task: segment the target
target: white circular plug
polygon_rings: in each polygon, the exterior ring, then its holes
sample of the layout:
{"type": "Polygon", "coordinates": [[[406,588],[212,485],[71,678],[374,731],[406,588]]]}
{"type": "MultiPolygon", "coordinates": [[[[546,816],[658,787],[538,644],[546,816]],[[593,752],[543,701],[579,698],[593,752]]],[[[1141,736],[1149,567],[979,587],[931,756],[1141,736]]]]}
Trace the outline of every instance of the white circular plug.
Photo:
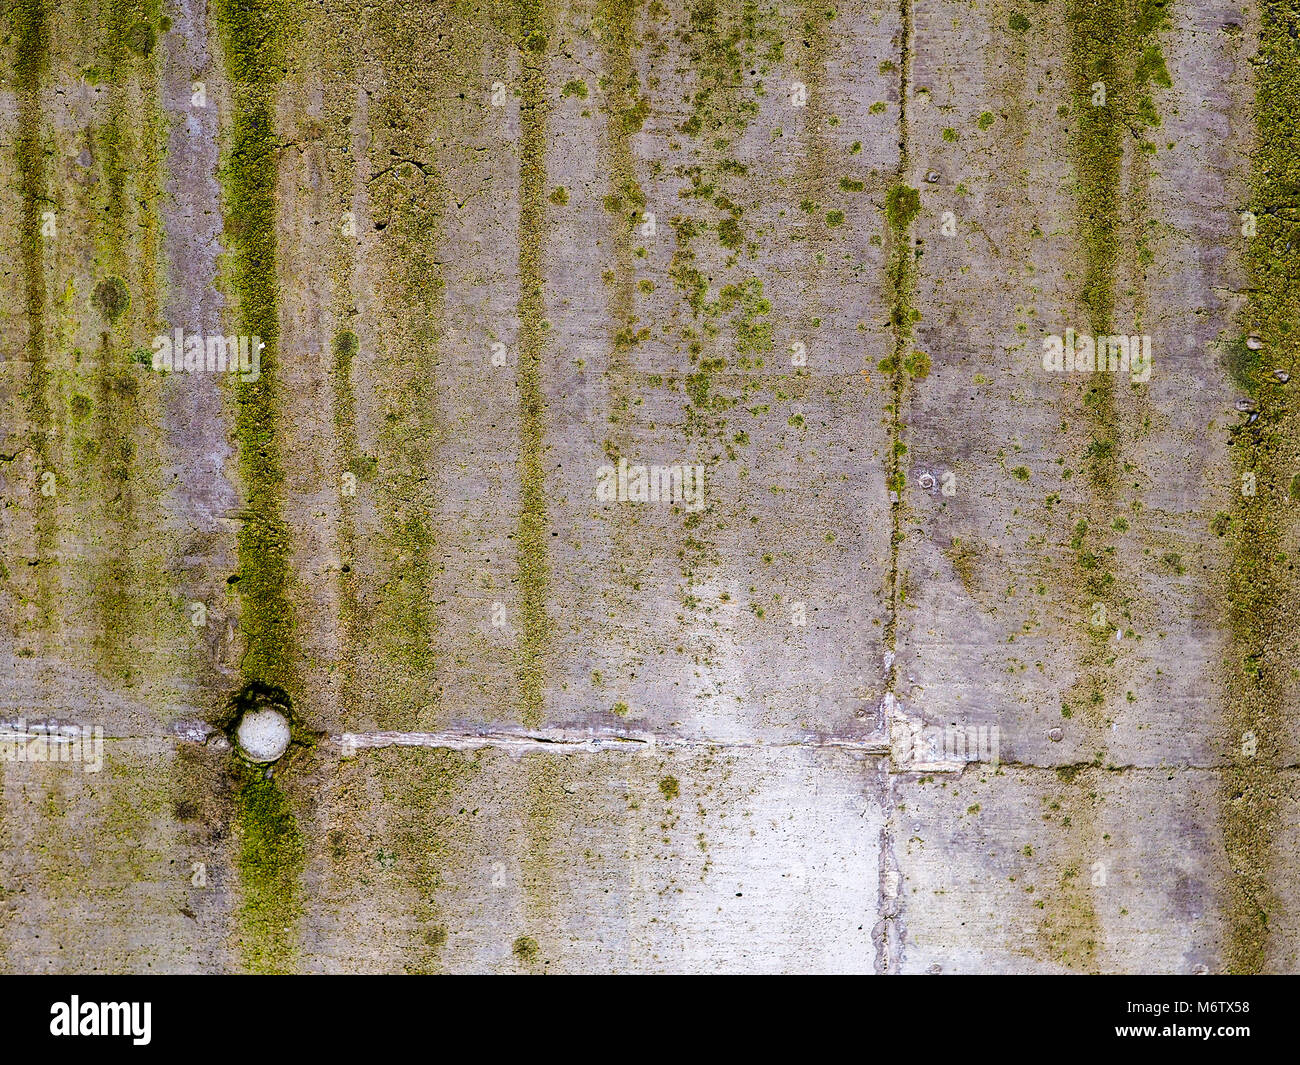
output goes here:
{"type": "Polygon", "coordinates": [[[236,732],[236,737],[243,753],[254,762],[263,763],[274,762],[285,753],[291,740],[291,731],[288,719],[279,711],[270,709],[248,711],[241,719],[236,732]]]}

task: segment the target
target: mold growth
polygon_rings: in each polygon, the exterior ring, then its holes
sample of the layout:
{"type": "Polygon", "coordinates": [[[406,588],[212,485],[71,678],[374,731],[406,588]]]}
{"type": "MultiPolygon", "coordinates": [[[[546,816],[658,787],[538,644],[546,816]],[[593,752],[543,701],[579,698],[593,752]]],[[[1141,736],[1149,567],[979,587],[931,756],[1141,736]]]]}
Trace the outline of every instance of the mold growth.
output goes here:
{"type": "Polygon", "coordinates": [[[519,352],[517,378],[520,410],[520,444],[519,465],[521,508],[516,537],[521,623],[518,681],[522,721],[529,727],[538,727],[544,719],[544,656],[551,628],[546,605],[548,574],[546,490],[543,462],[546,406],[542,385],[542,361],[546,343],[543,256],[545,217],[547,124],[550,106],[546,72],[546,51],[552,26],[547,4],[541,0],[515,0],[516,41],[520,65],[519,202],[519,293],[517,311],[519,326],[519,352]]]}
{"type": "MultiPolygon", "coordinates": [[[[906,452],[902,409],[911,368],[920,367],[912,351],[913,327],[920,314],[914,308],[917,251],[913,226],[921,208],[919,191],[907,184],[911,167],[908,105],[912,76],[914,28],[911,0],[899,0],[898,99],[898,161],[886,191],[884,249],[886,260],[886,290],[890,311],[888,352],[878,367],[888,380],[888,400],[884,412],[888,428],[889,452],[885,462],[885,486],[889,494],[891,516],[888,578],[885,591],[889,598],[882,641],[885,652],[884,689],[892,694],[896,688],[898,673],[896,657],[899,614],[905,599],[906,575],[901,571],[900,558],[906,512],[903,456],[906,452]]],[[[875,903],[879,919],[871,934],[875,947],[874,969],[878,973],[890,972],[899,965],[905,934],[902,899],[887,897],[882,890],[875,903]]],[[[898,827],[891,779],[885,787],[886,822],[880,832],[881,854],[894,857],[898,827]]],[[[921,376],[929,374],[928,361],[921,376]]]]}
{"type": "Polygon", "coordinates": [[[1288,482],[1300,462],[1300,421],[1286,385],[1272,371],[1277,367],[1292,373],[1300,347],[1296,324],[1300,319],[1300,222],[1293,207],[1300,184],[1300,44],[1295,37],[1296,9],[1292,0],[1259,0],[1260,52],[1254,63],[1256,145],[1253,156],[1249,211],[1257,217],[1257,232],[1245,242],[1250,299],[1241,315],[1258,346],[1242,346],[1247,361],[1237,367],[1239,382],[1248,385],[1258,404],[1259,420],[1233,429],[1235,518],[1233,551],[1226,578],[1231,651],[1224,668],[1227,693],[1223,741],[1229,764],[1220,786],[1220,814],[1226,850],[1226,930],[1222,948],[1224,969],[1232,973],[1258,973],[1267,970],[1278,949],[1274,932],[1282,904],[1271,883],[1278,861],[1274,845],[1281,805],[1286,801],[1281,774],[1288,733],[1286,708],[1293,686],[1292,635],[1300,625],[1300,606],[1287,552],[1294,550],[1295,526],[1290,514],[1288,482]],[[1256,476],[1257,494],[1246,497],[1239,488],[1247,471],[1256,476]]]}
{"type": "Polygon", "coordinates": [[[615,281],[610,287],[609,308],[614,334],[607,375],[612,387],[610,423],[621,426],[629,418],[628,357],[636,330],[634,260],[632,241],[635,225],[647,200],[636,177],[631,138],[642,128],[648,104],[641,89],[632,54],[639,0],[603,0],[596,11],[605,70],[601,82],[604,95],[605,136],[604,147],[609,182],[605,205],[612,217],[615,281]]]}
{"type": "MultiPolygon", "coordinates": [[[[343,473],[350,473],[360,481],[361,457],[357,441],[355,400],[352,384],[353,363],[359,351],[359,339],[351,330],[339,329],[333,338],[334,423],[340,456],[344,464],[343,473]]],[[[341,642],[349,646],[356,635],[358,610],[357,591],[354,570],[356,554],[356,540],[353,496],[345,492],[341,495],[340,511],[339,547],[341,564],[339,618],[341,642]]],[[[346,652],[340,665],[344,672],[343,690],[340,695],[341,702],[349,696],[351,687],[351,673],[346,652]]]]}
{"type": "Polygon", "coordinates": [[[278,784],[276,774],[288,769],[296,758],[315,743],[317,736],[308,732],[295,714],[290,694],[277,686],[249,681],[234,695],[216,724],[233,744],[228,770],[234,781],[234,837],[241,895],[237,916],[236,946],[244,969],[256,973],[284,973],[296,970],[297,923],[303,912],[301,880],[306,858],[306,848],[291,799],[278,784]],[[284,741],[273,768],[260,755],[268,752],[248,748],[245,743],[263,738],[249,733],[250,722],[278,747],[284,741]]]}
{"type": "Polygon", "coordinates": [[[404,971],[416,975],[443,971],[442,954],[449,937],[448,918],[438,896],[444,888],[465,882],[462,878],[472,876],[466,813],[458,799],[468,782],[480,769],[479,757],[446,750],[428,751],[386,751],[379,775],[383,783],[386,809],[396,810],[389,838],[398,864],[404,872],[415,897],[411,910],[415,925],[404,971]]]}

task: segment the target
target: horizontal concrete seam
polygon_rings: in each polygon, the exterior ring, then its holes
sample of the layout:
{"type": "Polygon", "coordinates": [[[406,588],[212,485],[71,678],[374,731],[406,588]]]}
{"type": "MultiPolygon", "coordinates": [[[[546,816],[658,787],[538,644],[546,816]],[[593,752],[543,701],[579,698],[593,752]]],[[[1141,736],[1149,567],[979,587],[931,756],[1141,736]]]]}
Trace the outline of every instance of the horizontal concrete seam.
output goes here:
{"type": "MultiPolygon", "coordinates": [[[[888,739],[873,737],[858,739],[832,736],[780,741],[716,739],[663,734],[644,730],[552,729],[451,729],[432,732],[385,731],[331,734],[321,738],[322,745],[337,749],[344,758],[362,749],[377,749],[394,746],[433,749],[470,750],[492,748],[518,753],[553,751],[563,754],[617,752],[644,754],[682,750],[735,750],[739,751],[838,750],[885,758],[892,753],[888,739]]],[[[1205,763],[1099,765],[1088,763],[1041,764],[1002,757],[996,762],[974,760],[963,762],[937,760],[890,767],[890,775],[901,776],[1009,768],[1057,773],[1064,769],[1080,774],[1100,772],[1111,774],[1131,773],[1222,772],[1233,769],[1234,765],[1205,763]]],[[[172,724],[164,734],[190,743],[226,745],[225,735],[206,722],[184,721],[172,724]]],[[[14,740],[43,738],[57,742],[57,736],[39,726],[10,736],[14,740]]],[[[158,734],[103,735],[104,742],[128,742],[160,738],[158,734]]],[[[1300,772],[1300,761],[1272,767],[1275,774],[1300,772]]]]}

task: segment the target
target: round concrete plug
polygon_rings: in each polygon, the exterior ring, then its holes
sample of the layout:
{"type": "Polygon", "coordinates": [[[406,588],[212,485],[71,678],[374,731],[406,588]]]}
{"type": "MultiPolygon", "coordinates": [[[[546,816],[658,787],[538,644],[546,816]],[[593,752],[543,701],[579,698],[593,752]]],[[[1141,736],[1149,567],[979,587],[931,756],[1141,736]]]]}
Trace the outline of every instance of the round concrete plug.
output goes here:
{"type": "Polygon", "coordinates": [[[270,763],[279,759],[286,752],[291,740],[290,723],[285,715],[274,709],[257,709],[245,713],[241,719],[236,730],[236,738],[243,753],[251,760],[258,763],[270,763]]]}

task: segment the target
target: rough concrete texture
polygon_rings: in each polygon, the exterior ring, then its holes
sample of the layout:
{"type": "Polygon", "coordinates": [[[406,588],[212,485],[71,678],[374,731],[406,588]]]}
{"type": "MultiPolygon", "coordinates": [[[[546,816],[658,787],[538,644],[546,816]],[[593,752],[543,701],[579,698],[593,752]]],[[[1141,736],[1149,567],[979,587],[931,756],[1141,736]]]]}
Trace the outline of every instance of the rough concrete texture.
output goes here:
{"type": "Polygon", "coordinates": [[[442,971],[1295,972],[1300,911],[1294,499],[1300,498],[1295,372],[1300,278],[1300,17],[1294,0],[851,0],[805,4],[756,0],[380,0],[7,0],[1,67],[2,415],[0,967],[9,971],[442,971]],[[1151,375],[1044,369],[1047,336],[1149,335],[1151,375]],[[254,372],[163,370],[154,359],[174,333],[253,338],[254,372]],[[244,760],[233,742],[242,715],[276,710],[292,720],[292,745],[271,768],[244,760]],[[608,499],[620,461],[686,470],[676,502],[608,499]]]}

